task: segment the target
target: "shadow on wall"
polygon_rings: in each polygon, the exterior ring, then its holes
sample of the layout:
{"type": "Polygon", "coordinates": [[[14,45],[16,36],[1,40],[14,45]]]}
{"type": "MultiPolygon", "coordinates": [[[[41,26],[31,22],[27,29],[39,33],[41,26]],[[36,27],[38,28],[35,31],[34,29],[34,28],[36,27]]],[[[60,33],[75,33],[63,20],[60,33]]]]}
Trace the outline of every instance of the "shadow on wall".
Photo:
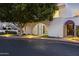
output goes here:
{"type": "Polygon", "coordinates": [[[42,23],[39,23],[35,25],[32,32],[34,35],[43,35],[48,33],[47,26],[46,25],[42,23]]]}

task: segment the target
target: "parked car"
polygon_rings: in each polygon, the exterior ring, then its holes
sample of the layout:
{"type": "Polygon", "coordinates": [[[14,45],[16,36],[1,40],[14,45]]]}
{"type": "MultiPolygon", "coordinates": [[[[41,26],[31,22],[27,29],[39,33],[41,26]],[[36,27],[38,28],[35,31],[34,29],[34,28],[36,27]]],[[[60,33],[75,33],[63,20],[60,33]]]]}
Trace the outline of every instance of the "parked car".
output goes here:
{"type": "Polygon", "coordinates": [[[4,28],[0,29],[0,34],[17,34],[18,36],[18,32],[19,32],[17,28],[15,29],[14,27],[14,29],[10,27],[2,27],[4,28]]]}

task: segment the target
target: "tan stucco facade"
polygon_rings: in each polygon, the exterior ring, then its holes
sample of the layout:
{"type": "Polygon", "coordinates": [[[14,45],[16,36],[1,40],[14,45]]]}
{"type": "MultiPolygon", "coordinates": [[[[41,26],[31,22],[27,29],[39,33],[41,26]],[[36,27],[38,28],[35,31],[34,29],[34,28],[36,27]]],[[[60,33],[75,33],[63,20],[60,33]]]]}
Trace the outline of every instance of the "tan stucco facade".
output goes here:
{"type": "Polygon", "coordinates": [[[35,34],[36,33],[37,35],[42,34],[43,34],[43,29],[41,25],[44,25],[45,27],[45,32],[46,30],[48,34],[48,31],[49,21],[40,21],[42,22],[37,22],[27,23],[23,28],[24,33],[27,34],[35,34]],[[39,29],[35,26],[37,25],[40,24],[38,25],[40,25],[39,29]],[[38,34],[37,33],[38,31],[42,31],[38,34]],[[36,30],[35,28],[36,27],[36,30]],[[38,30],[37,31],[37,29],[38,29],[38,30]]]}

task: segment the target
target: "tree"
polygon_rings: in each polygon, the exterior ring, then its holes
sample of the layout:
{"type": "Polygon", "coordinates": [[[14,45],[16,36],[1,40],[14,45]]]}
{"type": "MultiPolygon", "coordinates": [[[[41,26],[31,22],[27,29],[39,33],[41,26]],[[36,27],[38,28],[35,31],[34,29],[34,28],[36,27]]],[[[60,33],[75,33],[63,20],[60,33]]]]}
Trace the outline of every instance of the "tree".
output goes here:
{"type": "Polygon", "coordinates": [[[49,4],[43,3],[44,4],[38,3],[34,3],[36,4],[30,3],[32,4],[16,4],[16,8],[17,6],[15,13],[16,11],[17,16],[18,17],[14,19],[17,19],[21,27],[22,27],[28,22],[37,22],[47,20],[52,20],[53,19],[53,15],[54,15],[56,10],[58,10],[57,4],[53,3],[49,4]]]}
{"type": "MultiPolygon", "coordinates": [[[[18,23],[19,27],[22,29],[25,24],[29,22],[37,22],[47,20],[52,20],[53,19],[53,15],[54,15],[56,10],[58,9],[57,4],[53,3],[19,3],[15,4],[17,3],[13,4],[7,4],[3,3],[5,4],[0,4],[0,16],[1,20],[0,18],[1,21],[6,21],[16,23],[18,23]]],[[[21,29],[21,31],[22,31],[22,30],[21,29]]]]}
{"type": "Polygon", "coordinates": [[[14,5],[10,3],[10,4],[5,3],[1,3],[0,6],[0,20],[3,21],[8,21],[6,22],[12,21],[13,17],[12,15],[13,11],[12,13],[13,6],[14,5]]]}

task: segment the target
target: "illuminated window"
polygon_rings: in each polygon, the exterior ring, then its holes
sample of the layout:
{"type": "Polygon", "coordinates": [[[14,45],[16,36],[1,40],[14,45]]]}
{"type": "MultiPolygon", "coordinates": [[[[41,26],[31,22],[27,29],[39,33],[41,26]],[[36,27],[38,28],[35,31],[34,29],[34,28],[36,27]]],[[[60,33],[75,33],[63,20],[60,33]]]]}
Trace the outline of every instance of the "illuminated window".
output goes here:
{"type": "Polygon", "coordinates": [[[55,13],[54,18],[59,17],[59,11],[58,9],[55,13]]]}

